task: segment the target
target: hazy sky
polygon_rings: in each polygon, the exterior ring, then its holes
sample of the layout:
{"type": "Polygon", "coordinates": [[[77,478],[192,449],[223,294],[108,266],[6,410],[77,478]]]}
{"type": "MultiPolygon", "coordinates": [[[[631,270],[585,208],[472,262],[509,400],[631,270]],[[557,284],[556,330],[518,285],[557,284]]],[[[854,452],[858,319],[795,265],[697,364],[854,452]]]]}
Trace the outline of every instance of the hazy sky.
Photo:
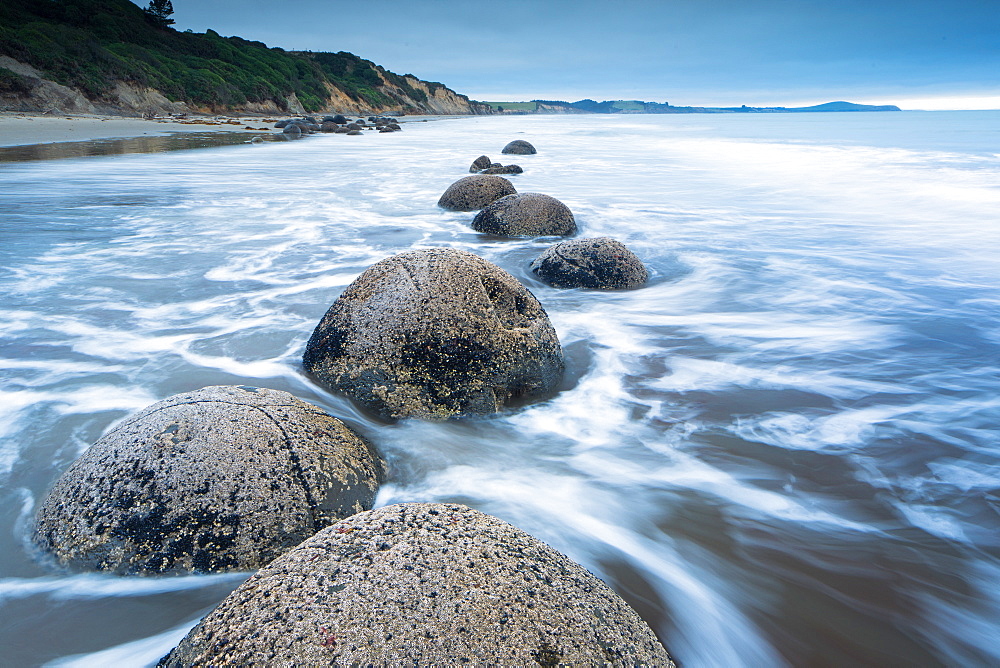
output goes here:
{"type": "Polygon", "coordinates": [[[312,0],[173,0],[175,28],[202,32],[208,28],[289,49],[323,51],[350,51],[394,71],[437,81],[478,100],[579,99],[643,99],[681,105],[789,105],[840,100],[898,104],[907,108],[1000,108],[1000,0],[553,0],[373,0],[353,3],[312,0]]]}

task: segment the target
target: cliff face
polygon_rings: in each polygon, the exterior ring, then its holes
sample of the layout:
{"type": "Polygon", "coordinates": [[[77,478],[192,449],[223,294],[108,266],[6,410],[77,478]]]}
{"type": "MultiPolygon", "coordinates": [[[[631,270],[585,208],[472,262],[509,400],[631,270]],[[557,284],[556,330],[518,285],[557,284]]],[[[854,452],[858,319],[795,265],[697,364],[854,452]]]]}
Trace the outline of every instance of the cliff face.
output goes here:
{"type": "MultiPolygon", "coordinates": [[[[307,112],[294,92],[279,101],[267,100],[220,108],[213,105],[201,105],[169,100],[160,90],[119,80],[98,99],[89,99],[84,91],[47,79],[42,72],[30,65],[5,56],[0,56],[0,68],[6,68],[22,78],[23,84],[18,91],[0,91],[0,109],[12,111],[92,114],[97,113],[132,115],[162,115],[178,113],[215,113],[220,112],[276,115],[289,114],[303,114],[307,112]]],[[[369,114],[477,115],[495,113],[491,107],[470,100],[465,96],[439,84],[432,84],[410,76],[403,77],[411,90],[407,91],[393,84],[386,75],[379,72],[384,85],[374,88],[385,101],[381,104],[355,99],[332,83],[325,83],[327,95],[322,109],[317,111],[360,115],[369,114]],[[414,96],[412,90],[423,94],[414,96]]]]}
{"type": "Polygon", "coordinates": [[[480,105],[438,83],[423,81],[412,75],[399,76],[349,52],[293,52],[237,37],[224,37],[209,29],[204,33],[180,32],[154,22],[130,0],[68,0],[58,3],[33,0],[0,0],[0,109],[92,113],[156,114],[186,112],[289,114],[336,112],[350,113],[469,114],[492,113],[488,106],[480,105]]]}

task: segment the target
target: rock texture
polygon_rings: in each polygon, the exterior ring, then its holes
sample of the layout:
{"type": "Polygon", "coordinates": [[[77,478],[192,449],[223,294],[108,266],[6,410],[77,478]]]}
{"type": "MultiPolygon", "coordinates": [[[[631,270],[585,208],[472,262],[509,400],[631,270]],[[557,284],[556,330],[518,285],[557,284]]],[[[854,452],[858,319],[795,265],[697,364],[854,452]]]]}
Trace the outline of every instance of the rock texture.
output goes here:
{"type": "Polygon", "coordinates": [[[640,259],[624,245],[612,238],[602,237],[564,241],[549,248],[531,264],[531,270],[543,280],[554,287],[567,288],[579,287],[610,290],[638,288],[648,281],[648,271],[640,259]]]}
{"type": "Polygon", "coordinates": [[[523,173],[523,169],[518,165],[514,164],[503,166],[505,165],[497,165],[488,167],[480,172],[483,174],[518,174],[523,173]]]}
{"type": "Polygon", "coordinates": [[[516,194],[516,190],[510,181],[498,176],[475,175],[462,178],[452,184],[439,199],[438,205],[446,209],[454,211],[472,211],[481,209],[500,198],[512,194],[516,194]]]}
{"type": "Polygon", "coordinates": [[[468,170],[473,173],[477,173],[490,167],[492,163],[491,159],[488,156],[482,155],[475,159],[468,170]]]}
{"type": "Polygon", "coordinates": [[[575,233],[577,229],[573,215],[567,206],[553,197],[538,193],[522,193],[503,197],[486,206],[477,214],[472,223],[472,228],[479,232],[501,236],[567,236],[575,233]]]}
{"type": "Polygon", "coordinates": [[[449,504],[398,504],[356,515],[323,531],[246,581],[199,623],[159,665],[173,667],[202,665],[475,666],[674,666],[667,652],[641,618],[611,589],[569,558],[507,523],[464,506],[449,504]]]}
{"type": "Polygon", "coordinates": [[[502,154],[512,154],[525,155],[536,154],[537,152],[533,145],[524,140],[515,140],[508,143],[502,150],[502,154]]]}
{"type": "Polygon", "coordinates": [[[101,438],[61,476],[37,511],[34,540],[65,566],[130,574],[181,571],[204,572],[257,569],[336,520],[372,507],[384,465],[370,447],[339,420],[285,392],[245,386],[217,386],[171,397],[139,411],[101,438]]]}
{"type": "Polygon", "coordinates": [[[309,339],[303,359],[305,368],[323,385],[343,392],[373,412],[388,418],[413,417],[436,420],[471,414],[493,414],[514,397],[536,397],[555,390],[564,368],[561,346],[544,310],[534,296],[509,273],[473,254],[453,249],[425,249],[400,254],[378,262],[359,276],[332,305],[309,339]]]}

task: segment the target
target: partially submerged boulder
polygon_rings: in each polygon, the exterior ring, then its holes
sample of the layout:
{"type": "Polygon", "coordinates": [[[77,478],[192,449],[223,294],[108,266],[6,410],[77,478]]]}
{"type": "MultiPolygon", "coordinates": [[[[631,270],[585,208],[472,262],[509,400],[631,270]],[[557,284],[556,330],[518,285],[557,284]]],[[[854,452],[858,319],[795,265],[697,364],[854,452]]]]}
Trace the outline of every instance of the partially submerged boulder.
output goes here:
{"type": "Polygon", "coordinates": [[[477,214],[472,223],[472,228],[479,232],[501,236],[567,236],[575,233],[577,229],[573,215],[567,206],[555,198],[539,193],[522,193],[503,197],[486,206],[477,214]]]}
{"type": "Polygon", "coordinates": [[[632,251],[616,240],[605,237],[566,241],[556,244],[545,251],[531,264],[531,270],[545,282],[555,287],[566,288],[578,287],[609,290],[633,289],[644,285],[648,279],[648,272],[644,264],[632,251]]]}
{"type": "Polygon", "coordinates": [[[507,165],[498,164],[482,170],[481,174],[518,174],[523,173],[523,169],[518,165],[515,164],[507,165]]]}
{"type": "Polygon", "coordinates": [[[524,140],[513,140],[506,145],[502,150],[502,154],[512,154],[525,155],[536,154],[537,152],[533,145],[524,140]]]}
{"type": "Polygon", "coordinates": [[[469,171],[473,173],[477,173],[481,171],[490,167],[492,161],[488,156],[482,155],[474,160],[470,167],[469,171]]]}
{"type": "Polygon", "coordinates": [[[498,176],[486,175],[474,175],[460,179],[449,186],[438,201],[438,205],[446,209],[454,211],[472,211],[481,209],[500,198],[512,194],[516,194],[516,190],[510,181],[498,176]]]}
{"type": "Polygon", "coordinates": [[[154,404],[125,420],[94,444],[58,480],[38,509],[33,540],[66,567],[111,571],[123,574],[149,574],[177,571],[207,572],[257,569],[332,522],[371,507],[385,466],[369,445],[337,419],[285,392],[246,386],[216,386],[174,396],[154,404]]]}
{"type": "Polygon", "coordinates": [[[543,308],[531,293],[510,274],[476,255],[455,249],[435,248],[406,252],[380,261],[361,274],[332,305],[309,339],[303,358],[304,366],[320,383],[350,396],[366,408],[386,418],[414,417],[433,420],[497,412],[514,397],[538,397],[555,391],[565,365],[558,338],[543,308]]]}
{"type": "Polygon", "coordinates": [[[374,665],[573,666],[652,666],[673,668],[673,661],[648,625],[609,587],[566,556],[506,522],[461,505],[412,503],[389,506],[355,515],[323,531],[248,579],[197,625],[159,665],[170,667],[202,665],[374,665]]]}

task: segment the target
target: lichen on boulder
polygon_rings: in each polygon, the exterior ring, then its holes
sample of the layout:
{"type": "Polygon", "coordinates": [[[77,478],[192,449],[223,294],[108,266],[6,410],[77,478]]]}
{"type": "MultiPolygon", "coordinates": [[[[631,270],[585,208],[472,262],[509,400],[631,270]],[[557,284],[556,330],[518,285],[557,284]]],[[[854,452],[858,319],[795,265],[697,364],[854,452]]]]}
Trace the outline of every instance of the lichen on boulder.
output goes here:
{"type": "Polygon", "coordinates": [[[508,523],[462,505],[409,503],[388,506],[356,515],[322,531],[247,580],[206,617],[158,665],[171,668],[196,665],[491,666],[651,666],[674,668],[671,658],[648,625],[609,587],[564,555],[508,523]]]}
{"type": "Polygon", "coordinates": [[[454,249],[434,248],[407,252],[381,260],[359,276],[331,306],[310,337],[303,358],[304,366],[318,382],[351,397],[366,408],[385,418],[414,417],[433,420],[497,412],[514,397],[541,397],[555,390],[565,366],[559,340],[543,308],[531,293],[510,274],[474,254],[454,249]]]}
{"type": "Polygon", "coordinates": [[[371,447],[339,420],[285,392],[246,386],[215,386],[166,398],[126,419],[91,446],[57,481],[37,511],[33,540],[65,567],[131,574],[249,570],[259,568],[334,521],[372,507],[385,465],[371,447]]]}

